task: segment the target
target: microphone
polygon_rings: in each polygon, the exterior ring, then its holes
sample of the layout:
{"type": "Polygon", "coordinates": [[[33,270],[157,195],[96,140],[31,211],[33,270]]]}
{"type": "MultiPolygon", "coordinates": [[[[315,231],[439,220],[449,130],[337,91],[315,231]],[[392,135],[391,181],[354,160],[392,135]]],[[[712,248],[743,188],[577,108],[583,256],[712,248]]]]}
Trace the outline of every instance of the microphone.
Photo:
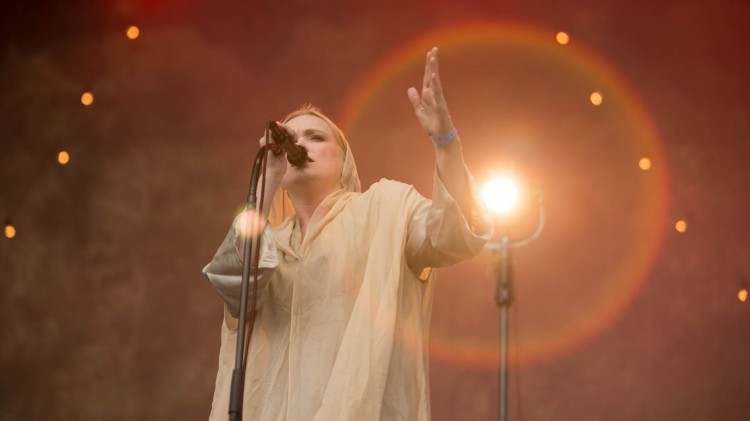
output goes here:
{"type": "Polygon", "coordinates": [[[280,146],[286,154],[288,162],[293,166],[297,166],[304,165],[307,161],[308,155],[306,150],[303,146],[296,144],[293,137],[287,130],[283,128],[275,121],[269,119],[268,127],[276,144],[280,146]]]}

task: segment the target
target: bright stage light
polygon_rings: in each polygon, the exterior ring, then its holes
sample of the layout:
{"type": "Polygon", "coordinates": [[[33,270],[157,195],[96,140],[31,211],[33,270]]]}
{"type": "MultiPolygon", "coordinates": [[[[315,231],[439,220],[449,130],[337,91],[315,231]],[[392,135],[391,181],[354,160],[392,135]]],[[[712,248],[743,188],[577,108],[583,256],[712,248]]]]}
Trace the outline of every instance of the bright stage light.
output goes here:
{"type": "Polygon", "coordinates": [[[519,198],[519,190],[512,180],[504,177],[493,180],[487,183],[482,191],[482,197],[489,209],[497,213],[508,213],[518,204],[519,198]]]}

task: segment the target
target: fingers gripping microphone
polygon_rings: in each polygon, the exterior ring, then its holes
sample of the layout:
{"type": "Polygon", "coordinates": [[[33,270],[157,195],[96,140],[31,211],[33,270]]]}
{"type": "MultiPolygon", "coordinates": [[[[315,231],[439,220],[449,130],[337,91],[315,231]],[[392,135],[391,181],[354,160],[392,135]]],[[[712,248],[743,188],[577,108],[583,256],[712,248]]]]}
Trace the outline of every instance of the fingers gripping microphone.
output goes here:
{"type": "Polygon", "coordinates": [[[286,155],[288,162],[293,166],[297,166],[304,165],[307,161],[308,155],[306,150],[303,146],[296,144],[291,134],[285,129],[280,126],[276,121],[270,120],[268,126],[273,138],[274,142],[281,147],[286,155]]]}

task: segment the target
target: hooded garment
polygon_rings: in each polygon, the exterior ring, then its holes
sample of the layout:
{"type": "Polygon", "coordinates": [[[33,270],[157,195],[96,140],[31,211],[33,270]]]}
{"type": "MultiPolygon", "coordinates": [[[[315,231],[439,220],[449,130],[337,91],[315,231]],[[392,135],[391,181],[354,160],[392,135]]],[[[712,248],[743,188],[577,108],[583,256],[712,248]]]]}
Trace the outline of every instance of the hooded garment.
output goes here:
{"type": "MultiPolygon", "coordinates": [[[[449,265],[478,254],[492,234],[492,219],[477,197],[472,175],[464,167],[475,204],[467,221],[435,171],[432,201],[425,199],[410,185],[383,179],[362,193],[351,149],[345,144],[341,189],[326,197],[311,218],[303,241],[285,191],[278,189],[271,221],[261,237],[258,282],[258,307],[248,353],[243,402],[243,420],[263,421],[400,420],[430,420],[427,342],[435,271],[430,269],[449,265]],[[273,215],[285,217],[279,225],[273,226],[273,215]]],[[[228,405],[236,345],[242,262],[236,220],[213,259],[202,271],[225,301],[219,362],[210,421],[228,420],[228,405]]]]}

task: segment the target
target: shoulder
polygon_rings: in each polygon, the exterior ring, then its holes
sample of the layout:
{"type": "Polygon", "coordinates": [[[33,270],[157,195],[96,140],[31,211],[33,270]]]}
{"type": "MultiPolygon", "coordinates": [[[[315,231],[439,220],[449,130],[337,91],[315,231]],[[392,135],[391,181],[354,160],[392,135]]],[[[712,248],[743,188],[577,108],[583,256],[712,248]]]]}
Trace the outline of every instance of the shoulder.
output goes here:
{"type": "Polygon", "coordinates": [[[408,194],[415,190],[413,186],[405,183],[393,180],[383,178],[372,184],[363,195],[370,194],[374,195],[391,194],[399,193],[404,194],[408,194]]]}
{"type": "Polygon", "coordinates": [[[390,208],[409,208],[416,205],[420,201],[424,199],[416,190],[413,185],[384,178],[372,184],[365,192],[358,195],[357,199],[371,207],[390,208]]]}

